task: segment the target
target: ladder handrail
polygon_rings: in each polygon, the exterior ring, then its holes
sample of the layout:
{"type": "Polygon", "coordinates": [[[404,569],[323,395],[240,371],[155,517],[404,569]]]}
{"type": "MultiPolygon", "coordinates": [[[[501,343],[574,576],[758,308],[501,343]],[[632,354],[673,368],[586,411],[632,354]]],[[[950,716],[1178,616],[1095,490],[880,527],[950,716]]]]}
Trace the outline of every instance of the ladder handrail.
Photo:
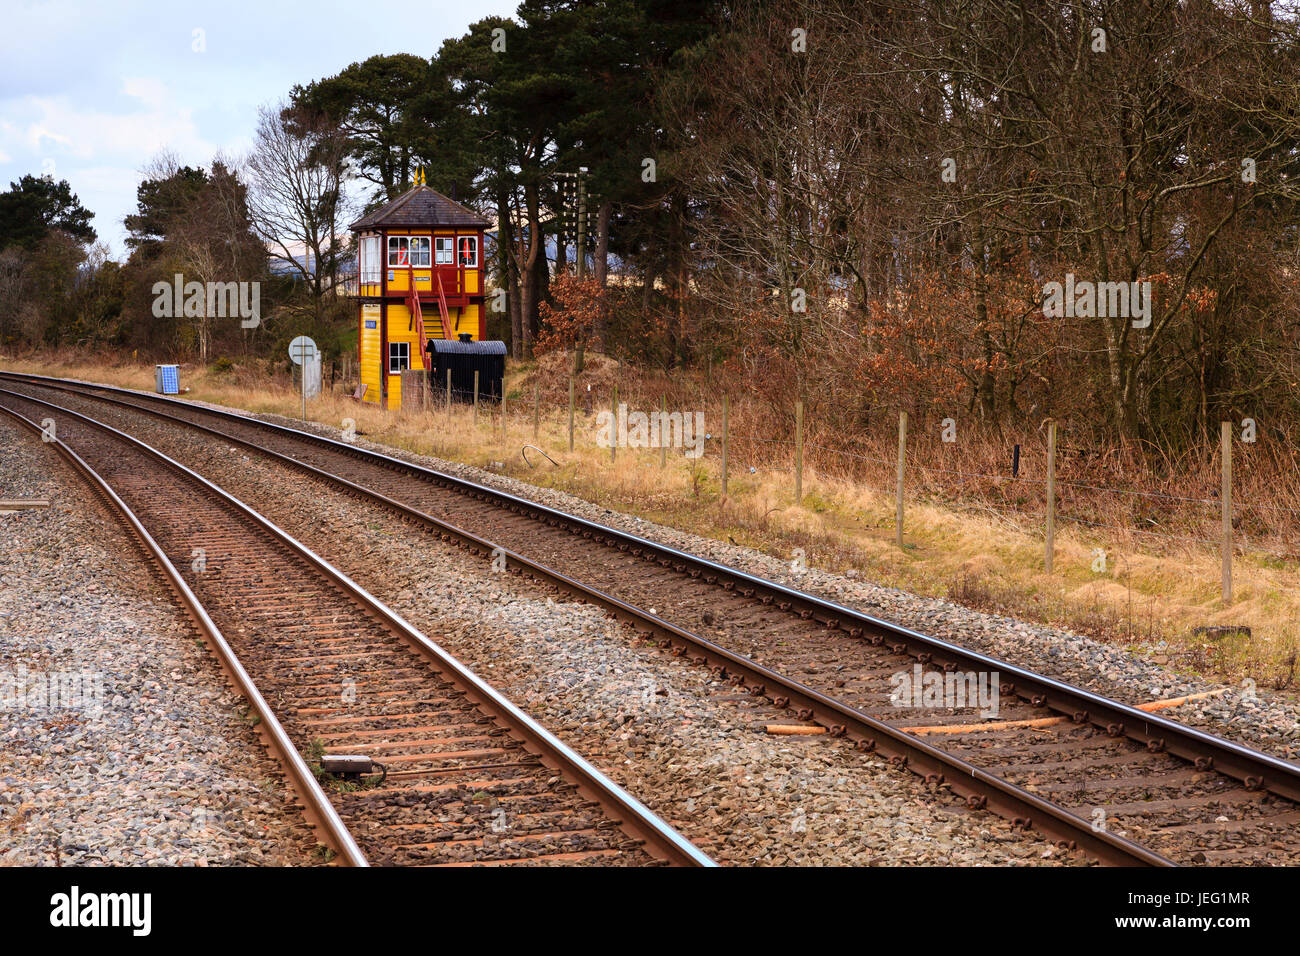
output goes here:
{"type": "MultiPolygon", "coordinates": [[[[449,314],[440,270],[439,270],[435,264],[434,269],[437,275],[440,314],[445,338],[449,340],[452,338],[451,331],[449,327],[449,314]]],[[[457,322],[457,329],[459,324],[459,316],[457,322]]]]}
{"type": "MultiPolygon", "coordinates": [[[[430,367],[427,341],[419,299],[412,265],[408,263],[409,286],[408,291],[408,305],[413,321],[423,368],[427,373],[430,367]]],[[[443,324],[445,336],[445,320],[443,324]]]]}

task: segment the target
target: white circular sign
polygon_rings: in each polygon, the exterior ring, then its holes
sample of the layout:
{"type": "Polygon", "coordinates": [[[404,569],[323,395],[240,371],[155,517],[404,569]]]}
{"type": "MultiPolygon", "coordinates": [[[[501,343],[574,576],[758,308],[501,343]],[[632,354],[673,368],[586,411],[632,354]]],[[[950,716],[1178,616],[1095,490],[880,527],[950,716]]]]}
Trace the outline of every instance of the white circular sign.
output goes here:
{"type": "Polygon", "coordinates": [[[290,344],[288,349],[290,357],[295,364],[301,365],[305,359],[309,359],[315,356],[317,352],[317,347],[314,341],[308,336],[297,336],[290,344]]]}

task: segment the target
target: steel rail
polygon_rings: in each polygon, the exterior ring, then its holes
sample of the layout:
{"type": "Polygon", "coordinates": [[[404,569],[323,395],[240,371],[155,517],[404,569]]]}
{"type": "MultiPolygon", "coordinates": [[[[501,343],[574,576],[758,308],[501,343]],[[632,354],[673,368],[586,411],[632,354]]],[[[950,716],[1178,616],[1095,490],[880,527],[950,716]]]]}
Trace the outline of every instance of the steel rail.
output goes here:
{"type": "MultiPolygon", "coordinates": [[[[1266,790],[1300,803],[1300,766],[1075,686],[754,575],[475,482],[343,442],[236,413],[121,388],[23,373],[0,372],[0,377],[40,380],[77,395],[85,389],[110,391],[247,424],[312,443],[455,488],[480,500],[492,499],[516,510],[524,509],[553,525],[566,524],[572,532],[599,535],[615,542],[646,550],[691,576],[714,575],[726,590],[749,591],[821,622],[877,644],[891,644],[922,663],[949,664],[956,668],[996,671],[1005,676],[1000,689],[1080,722],[1092,723],[1113,735],[1120,735],[1239,780],[1250,790],[1266,790]]],[[[173,420],[174,416],[104,396],[88,396],[173,420]]],[[[252,443],[243,443],[264,452],[269,450],[252,443]]]]}
{"type": "Polygon", "coordinates": [[[695,663],[719,669],[720,675],[747,686],[751,691],[824,726],[834,735],[848,737],[860,750],[878,752],[933,783],[946,784],[974,809],[989,809],[1027,829],[1034,828],[1063,844],[1077,847],[1103,862],[1124,865],[1173,865],[1168,859],[1130,840],[1093,828],[1091,821],[829,696],[565,574],[373,490],[282,453],[203,425],[113,399],[100,399],[135,410],[143,411],[263,454],[395,511],[404,518],[431,528],[441,537],[490,556],[502,556],[510,572],[527,574],[602,607],[625,624],[671,643],[677,653],[691,654],[695,663]]]}
{"type": "Polygon", "coordinates": [[[0,403],[0,410],[53,445],[60,454],[117,515],[163,576],[208,644],[216,653],[219,661],[238,692],[249,702],[259,719],[258,729],[284,768],[304,808],[304,815],[323,837],[326,845],[348,866],[369,866],[365,857],[274,713],[219,628],[161,548],[132,510],[88,463],[57,437],[46,437],[44,429],[14,410],[0,403]]]}
{"type": "MultiPolygon", "coordinates": [[[[1251,790],[1266,790],[1300,803],[1300,764],[1293,763],[1009,663],[757,576],[485,485],[344,442],[240,414],[122,388],[35,375],[0,371],[0,377],[41,380],[70,393],[85,395],[84,389],[114,392],[251,425],[449,486],[480,500],[491,499],[515,510],[525,509],[553,526],[568,525],[571,533],[598,535],[617,543],[653,552],[659,559],[692,576],[713,575],[726,590],[749,590],[767,603],[788,604],[788,609],[878,645],[888,644],[923,663],[999,672],[1004,678],[1000,689],[1080,722],[1089,723],[1187,761],[1237,779],[1251,790]]],[[[87,395],[199,428],[205,427],[158,411],[105,396],[87,395]]],[[[245,442],[246,446],[269,452],[255,443],[245,442]]]]}
{"type": "MultiPolygon", "coordinates": [[[[712,860],[641,803],[487,683],[447,651],[410,624],[340,570],[246,504],[196,472],[140,440],[76,411],[27,395],[0,389],[0,394],[47,407],[70,416],[138,447],[146,454],[200,486],[247,519],[256,524],[320,572],[367,611],[375,615],[447,677],[462,686],[471,702],[510,728],[545,765],[574,777],[581,794],[597,802],[631,834],[644,841],[648,852],[677,865],[716,866],[712,860]]],[[[177,575],[177,580],[200,611],[197,599],[177,575]]],[[[0,407],[16,417],[22,417],[0,403],[0,407]]],[[[38,433],[43,429],[24,419],[38,433]]]]}

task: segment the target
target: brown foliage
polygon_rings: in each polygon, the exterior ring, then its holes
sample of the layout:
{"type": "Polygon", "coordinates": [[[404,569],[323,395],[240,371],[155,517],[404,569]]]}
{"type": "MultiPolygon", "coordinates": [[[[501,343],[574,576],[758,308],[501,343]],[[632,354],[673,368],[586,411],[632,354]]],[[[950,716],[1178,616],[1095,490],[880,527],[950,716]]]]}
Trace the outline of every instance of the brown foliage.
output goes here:
{"type": "Polygon", "coordinates": [[[554,278],[551,284],[551,293],[554,304],[543,302],[539,307],[541,326],[535,345],[535,353],[539,355],[558,349],[589,345],[594,331],[607,304],[607,293],[594,278],[579,279],[574,274],[565,272],[554,278]]]}

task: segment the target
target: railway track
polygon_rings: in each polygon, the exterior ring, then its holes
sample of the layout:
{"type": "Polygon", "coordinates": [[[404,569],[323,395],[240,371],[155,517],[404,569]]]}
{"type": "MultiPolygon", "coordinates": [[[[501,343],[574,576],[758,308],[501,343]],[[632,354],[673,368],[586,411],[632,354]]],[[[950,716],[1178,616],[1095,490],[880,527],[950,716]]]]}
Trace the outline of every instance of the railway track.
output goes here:
{"type": "Polygon", "coordinates": [[[244,417],[142,393],[3,373],[47,396],[75,394],[92,403],[106,402],[220,436],[383,504],[443,538],[478,550],[506,554],[511,569],[533,575],[605,607],[627,623],[738,684],[791,710],[798,719],[821,726],[963,795],[972,807],[987,807],[1109,863],[1300,863],[1300,768],[1257,751],[775,583],[446,474],[340,442],[244,417]],[[997,719],[985,721],[976,707],[897,706],[898,675],[911,672],[927,681],[955,680],[957,675],[998,675],[997,719]]]}
{"type": "Polygon", "coordinates": [[[142,442],[89,417],[0,389],[0,409],[37,434],[53,415],[55,446],[127,524],[163,574],[252,707],[271,749],[284,765],[310,820],[341,862],[354,865],[583,864],[636,866],[660,864],[709,865],[707,857],[423,635],[329,564],[221,489],[142,442]],[[360,782],[318,781],[310,762],[328,754],[367,755],[385,770],[360,782]]]}

